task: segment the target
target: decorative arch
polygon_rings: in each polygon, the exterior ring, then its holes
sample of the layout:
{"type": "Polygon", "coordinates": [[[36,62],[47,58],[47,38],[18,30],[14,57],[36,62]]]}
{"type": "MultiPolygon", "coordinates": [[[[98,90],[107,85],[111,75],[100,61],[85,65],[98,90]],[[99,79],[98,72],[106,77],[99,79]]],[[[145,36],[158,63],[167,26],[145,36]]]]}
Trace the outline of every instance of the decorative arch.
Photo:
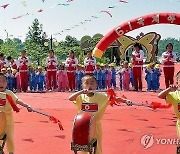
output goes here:
{"type": "Polygon", "coordinates": [[[159,41],[161,37],[160,35],[155,32],[150,32],[146,34],[145,34],[141,32],[140,35],[139,34],[136,38],[132,38],[134,37],[124,35],[118,38],[117,41],[119,41],[119,49],[121,53],[121,59],[125,59],[126,53],[126,52],[128,49],[129,48],[135,43],[140,43],[145,49],[147,53],[147,56],[146,61],[148,62],[153,61],[154,56],[156,55],[155,50],[156,52],[156,45],[159,41]]]}
{"type": "Polygon", "coordinates": [[[113,29],[101,39],[99,43],[96,46],[93,51],[93,56],[98,57],[96,58],[101,58],[106,49],[117,39],[127,33],[133,30],[143,27],[156,24],[171,24],[180,25],[180,14],[176,13],[153,13],[155,14],[151,14],[136,18],[132,20],[126,22],[113,29]]]}

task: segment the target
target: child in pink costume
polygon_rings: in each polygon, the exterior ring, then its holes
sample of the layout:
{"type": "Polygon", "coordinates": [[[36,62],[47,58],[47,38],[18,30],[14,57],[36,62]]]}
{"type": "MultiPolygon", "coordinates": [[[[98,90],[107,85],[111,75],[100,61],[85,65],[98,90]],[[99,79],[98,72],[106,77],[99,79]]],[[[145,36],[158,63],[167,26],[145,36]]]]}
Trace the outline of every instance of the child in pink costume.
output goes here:
{"type": "Polygon", "coordinates": [[[109,65],[105,65],[105,69],[108,70],[107,78],[106,79],[106,84],[108,90],[111,86],[110,83],[111,83],[111,79],[112,73],[109,67],[109,65]]]}
{"type": "Polygon", "coordinates": [[[58,91],[65,91],[66,89],[67,83],[66,79],[67,81],[67,73],[65,69],[65,66],[64,65],[60,65],[59,68],[58,72],[57,73],[58,88],[58,91]]]}
{"type": "Polygon", "coordinates": [[[18,72],[20,71],[16,72],[15,76],[17,84],[17,92],[20,92],[21,82],[20,77],[20,73],[18,72]]]}
{"type": "Polygon", "coordinates": [[[127,91],[125,90],[129,90],[130,75],[130,68],[128,66],[128,61],[125,61],[123,66],[122,73],[121,71],[122,75],[122,76],[123,90],[127,91]]]}

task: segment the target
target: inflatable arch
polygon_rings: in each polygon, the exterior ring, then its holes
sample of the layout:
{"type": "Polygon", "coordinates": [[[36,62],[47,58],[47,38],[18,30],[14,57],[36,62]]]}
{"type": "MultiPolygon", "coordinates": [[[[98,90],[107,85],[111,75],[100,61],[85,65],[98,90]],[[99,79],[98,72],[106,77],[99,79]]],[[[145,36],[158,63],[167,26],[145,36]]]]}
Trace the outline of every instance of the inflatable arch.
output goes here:
{"type": "Polygon", "coordinates": [[[171,24],[180,25],[180,14],[176,13],[153,13],[155,14],[150,14],[145,16],[139,17],[132,20],[126,22],[117,27],[112,30],[102,38],[98,44],[96,46],[93,51],[93,56],[98,57],[96,58],[101,58],[103,54],[108,47],[109,46],[118,38],[124,35],[124,34],[136,29],[146,26],[157,24],[171,24]]]}

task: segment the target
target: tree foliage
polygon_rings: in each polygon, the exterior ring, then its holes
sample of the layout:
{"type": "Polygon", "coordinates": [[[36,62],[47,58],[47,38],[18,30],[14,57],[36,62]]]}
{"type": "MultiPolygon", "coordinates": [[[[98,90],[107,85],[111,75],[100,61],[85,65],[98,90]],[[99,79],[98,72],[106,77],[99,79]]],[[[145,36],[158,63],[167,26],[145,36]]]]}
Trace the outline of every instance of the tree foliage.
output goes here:
{"type": "Polygon", "coordinates": [[[42,24],[39,23],[38,19],[34,19],[32,26],[29,27],[29,30],[26,36],[25,45],[25,50],[27,51],[27,55],[30,57],[31,61],[32,61],[37,65],[43,64],[42,63],[43,59],[47,56],[48,51],[48,47],[46,47],[45,48],[44,43],[48,41],[46,38],[46,34],[47,33],[43,32],[43,28],[42,24]]]}

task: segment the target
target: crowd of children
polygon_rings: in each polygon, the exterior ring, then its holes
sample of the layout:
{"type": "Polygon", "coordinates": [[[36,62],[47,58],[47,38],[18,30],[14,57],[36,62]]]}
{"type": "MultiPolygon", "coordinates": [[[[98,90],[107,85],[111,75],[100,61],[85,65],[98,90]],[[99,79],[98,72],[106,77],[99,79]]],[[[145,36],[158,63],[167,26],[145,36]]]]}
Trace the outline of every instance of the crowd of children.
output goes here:
{"type": "MultiPolygon", "coordinates": [[[[27,91],[25,85],[29,86],[28,90],[31,92],[43,92],[47,90],[50,91],[57,91],[61,92],[68,91],[78,91],[82,90],[82,77],[86,74],[94,75],[96,79],[98,84],[97,89],[103,90],[105,89],[112,88],[117,89],[118,86],[120,91],[121,90],[127,91],[135,89],[134,84],[133,64],[125,61],[123,63],[119,68],[115,68],[115,64],[113,63],[109,64],[105,64],[97,62],[96,61],[91,52],[88,52],[88,57],[84,61],[84,65],[78,64],[78,59],[74,56],[74,52],[71,50],[69,56],[64,64],[58,65],[57,59],[54,55],[54,51],[50,49],[49,55],[46,60],[46,66],[44,70],[41,66],[34,68],[30,65],[27,65],[30,63],[28,58],[26,57],[26,53],[23,49],[22,56],[18,60],[14,60],[10,55],[5,61],[4,55],[0,53],[0,60],[1,72],[6,75],[7,79],[7,89],[14,91],[14,92],[27,91]],[[117,81],[117,76],[119,76],[119,86],[116,85],[117,81]]],[[[149,63],[145,70],[145,79],[147,83],[147,91],[156,91],[160,88],[160,84],[159,80],[162,72],[159,64],[149,63]]]]}
{"type": "MultiPolygon", "coordinates": [[[[134,84],[132,68],[132,64],[125,61],[122,66],[121,66],[117,69],[115,68],[115,64],[113,63],[104,65],[104,64],[97,63],[95,68],[94,71],[94,75],[97,81],[98,86],[97,88],[101,90],[107,89],[112,87],[116,90],[117,76],[119,77],[119,90],[125,90],[123,91],[133,90],[134,88],[134,84]]],[[[28,72],[28,79],[29,91],[32,92],[43,92],[47,90],[48,90],[48,82],[47,71],[43,72],[43,68],[40,66],[36,68],[34,68],[30,66],[28,72]]],[[[147,83],[147,91],[156,91],[160,88],[160,84],[159,79],[160,81],[161,72],[160,65],[158,64],[157,64],[152,63],[148,64],[145,70],[145,79],[147,83]]],[[[20,92],[21,90],[20,74],[18,70],[9,67],[7,68],[3,68],[2,67],[1,72],[6,75],[7,79],[7,89],[14,91],[20,92]]],[[[55,90],[59,91],[64,92],[69,90],[69,86],[67,72],[65,65],[61,64],[58,67],[56,77],[56,83],[57,89],[55,90]]],[[[78,64],[74,73],[75,75],[75,86],[76,84],[74,91],[77,90],[77,91],[82,90],[82,85],[81,87],[82,82],[81,80],[86,73],[85,72],[85,68],[82,64],[78,64]]]]}

